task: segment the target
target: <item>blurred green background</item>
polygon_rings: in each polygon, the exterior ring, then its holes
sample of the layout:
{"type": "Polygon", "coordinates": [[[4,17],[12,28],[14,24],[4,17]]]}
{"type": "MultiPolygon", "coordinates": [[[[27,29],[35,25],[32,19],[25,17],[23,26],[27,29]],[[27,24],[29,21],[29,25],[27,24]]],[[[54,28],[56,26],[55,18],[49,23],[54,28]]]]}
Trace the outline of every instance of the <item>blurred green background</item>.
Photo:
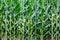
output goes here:
{"type": "Polygon", "coordinates": [[[0,0],[0,40],[60,40],[60,0],[0,0]]]}

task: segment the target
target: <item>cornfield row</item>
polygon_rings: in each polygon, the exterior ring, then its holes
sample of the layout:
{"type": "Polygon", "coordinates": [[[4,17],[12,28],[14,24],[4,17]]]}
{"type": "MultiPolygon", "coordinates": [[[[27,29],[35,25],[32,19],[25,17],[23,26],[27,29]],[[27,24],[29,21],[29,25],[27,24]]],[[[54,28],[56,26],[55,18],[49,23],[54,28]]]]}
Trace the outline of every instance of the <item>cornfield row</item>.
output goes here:
{"type": "Polygon", "coordinates": [[[0,0],[0,40],[60,40],[60,0],[0,0]]]}

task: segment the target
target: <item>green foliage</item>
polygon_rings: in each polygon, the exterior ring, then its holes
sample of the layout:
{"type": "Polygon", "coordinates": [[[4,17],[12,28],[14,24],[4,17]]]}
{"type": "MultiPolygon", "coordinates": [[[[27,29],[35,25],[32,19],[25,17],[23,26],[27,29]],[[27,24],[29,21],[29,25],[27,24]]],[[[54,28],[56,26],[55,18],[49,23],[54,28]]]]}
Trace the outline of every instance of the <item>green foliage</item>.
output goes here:
{"type": "Polygon", "coordinates": [[[59,40],[60,38],[60,0],[0,0],[0,39],[4,40],[2,39],[9,40],[7,39],[14,40],[59,40]]]}

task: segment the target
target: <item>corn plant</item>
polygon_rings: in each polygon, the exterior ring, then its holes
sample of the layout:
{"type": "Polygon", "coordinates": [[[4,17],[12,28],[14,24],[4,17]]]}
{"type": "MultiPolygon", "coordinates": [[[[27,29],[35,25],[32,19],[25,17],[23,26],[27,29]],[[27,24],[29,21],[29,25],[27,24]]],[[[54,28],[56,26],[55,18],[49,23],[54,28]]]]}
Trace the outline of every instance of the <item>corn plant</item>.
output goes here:
{"type": "Polygon", "coordinates": [[[51,23],[51,37],[52,39],[50,40],[54,40],[54,31],[53,30],[54,26],[53,17],[54,19],[54,14],[52,14],[51,23]]]}
{"type": "Polygon", "coordinates": [[[60,0],[0,0],[0,40],[59,40],[60,38],[60,0]]]}

